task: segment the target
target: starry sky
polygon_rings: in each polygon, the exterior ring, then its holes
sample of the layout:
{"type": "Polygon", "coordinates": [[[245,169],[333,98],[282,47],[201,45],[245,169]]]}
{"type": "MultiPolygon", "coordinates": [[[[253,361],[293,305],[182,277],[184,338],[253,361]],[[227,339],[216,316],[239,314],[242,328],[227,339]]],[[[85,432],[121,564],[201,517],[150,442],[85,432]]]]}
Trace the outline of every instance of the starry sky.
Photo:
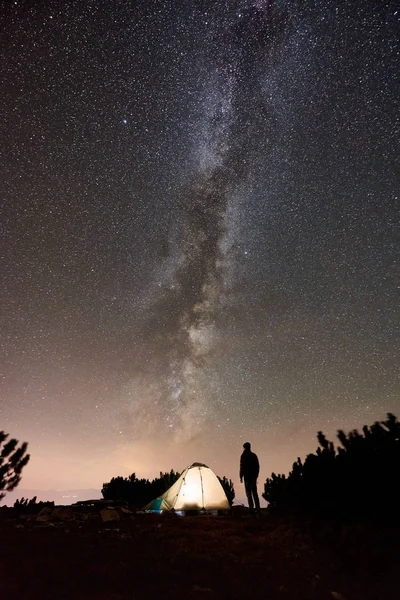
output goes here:
{"type": "Polygon", "coordinates": [[[32,459],[24,473],[22,487],[39,489],[98,488],[115,475],[152,476],[199,461],[234,480],[239,497],[238,464],[243,442],[250,441],[261,462],[260,485],[271,472],[286,472],[296,458],[316,449],[316,432],[321,429],[332,438],[338,428],[352,429],[385,417],[389,410],[400,416],[398,320],[399,283],[397,266],[399,169],[399,3],[378,0],[72,0],[18,0],[1,3],[0,131],[1,147],[1,369],[0,428],[29,443],[32,459]]]}

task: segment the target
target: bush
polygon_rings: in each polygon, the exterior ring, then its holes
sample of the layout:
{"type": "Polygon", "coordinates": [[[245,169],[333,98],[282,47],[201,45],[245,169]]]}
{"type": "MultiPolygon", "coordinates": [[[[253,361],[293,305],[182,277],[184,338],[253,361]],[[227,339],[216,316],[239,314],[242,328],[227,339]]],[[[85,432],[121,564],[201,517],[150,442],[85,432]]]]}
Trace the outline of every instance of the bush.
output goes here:
{"type": "Polygon", "coordinates": [[[285,509],[296,512],[309,512],[334,516],[355,518],[390,519],[397,518],[400,494],[400,424],[395,415],[388,413],[386,421],[376,422],[371,426],[364,426],[361,435],[356,429],[347,434],[340,430],[337,435],[342,447],[336,448],[320,431],[317,437],[319,444],[315,454],[309,454],[303,463],[299,457],[288,476],[272,474],[265,482],[263,497],[272,508],[285,509]]]}
{"type": "Polygon", "coordinates": [[[47,507],[54,507],[54,501],[41,501],[37,502],[37,497],[35,496],[30,499],[22,497],[21,499],[17,499],[14,503],[13,508],[17,510],[18,513],[22,512],[27,513],[35,513],[39,512],[42,508],[47,507]]]}
{"type": "Polygon", "coordinates": [[[224,490],[228,500],[230,507],[231,505],[232,507],[235,496],[235,491],[233,481],[224,476],[222,478],[218,476],[218,479],[222,486],[224,490]]]}
{"type": "Polygon", "coordinates": [[[160,477],[156,478],[151,481],[147,479],[138,479],[134,473],[126,478],[119,476],[111,479],[109,483],[104,483],[102,489],[102,494],[105,500],[124,500],[137,507],[141,507],[148,503],[165,492],[179,478],[180,474],[172,470],[170,472],[164,473],[160,472],[160,477]]]}

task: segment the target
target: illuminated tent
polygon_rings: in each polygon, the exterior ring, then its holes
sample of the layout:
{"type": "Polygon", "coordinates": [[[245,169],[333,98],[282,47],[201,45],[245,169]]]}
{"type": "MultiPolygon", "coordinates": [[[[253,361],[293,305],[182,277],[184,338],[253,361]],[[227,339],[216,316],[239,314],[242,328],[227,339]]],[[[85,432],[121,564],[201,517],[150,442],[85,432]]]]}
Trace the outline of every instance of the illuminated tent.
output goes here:
{"type": "Polygon", "coordinates": [[[226,510],[231,509],[225,493],[217,477],[209,467],[200,463],[194,463],[187,467],[176,482],[163,494],[144,507],[145,511],[160,513],[164,511],[174,511],[184,513],[188,511],[207,511],[226,510]]]}

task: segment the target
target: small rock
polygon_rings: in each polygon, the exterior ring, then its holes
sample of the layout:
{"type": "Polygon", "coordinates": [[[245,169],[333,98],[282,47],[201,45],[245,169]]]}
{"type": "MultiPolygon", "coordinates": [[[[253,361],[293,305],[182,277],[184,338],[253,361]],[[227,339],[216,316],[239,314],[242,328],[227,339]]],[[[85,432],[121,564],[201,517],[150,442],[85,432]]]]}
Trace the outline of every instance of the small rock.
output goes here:
{"type": "Polygon", "coordinates": [[[331,591],[331,596],[336,600],[345,600],[344,596],[338,592],[334,591],[331,591]]]}
{"type": "Polygon", "coordinates": [[[75,520],[75,515],[71,509],[70,508],[60,507],[56,507],[53,511],[51,515],[51,518],[63,521],[70,521],[75,520]]]}
{"type": "Polygon", "coordinates": [[[42,516],[46,514],[51,514],[53,510],[54,507],[50,506],[44,506],[39,512],[37,516],[42,516]]]}
{"type": "Polygon", "coordinates": [[[78,518],[82,521],[99,521],[100,519],[100,514],[98,513],[81,513],[78,518]]]}
{"type": "Polygon", "coordinates": [[[100,520],[100,515],[98,513],[94,514],[89,513],[88,515],[88,519],[86,520],[92,521],[96,521],[100,520]]]}
{"type": "Polygon", "coordinates": [[[131,515],[134,513],[128,509],[124,507],[120,507],[119,509],[121,512],[122,513],[127,515],[131,515]]]}
{"type": "Polygon", "coordinates": [[[51,516],[53,511],[53,507],[44,507],[38,514],[36,518],[37,523],[38,522],[46,522],[50,521],[52,517],[51,516]]]}
{"type": "Polygon", "coordinates": [[[210,588],[206,588],[199,586],[196,584],[195,583],[192,587],[192,590],[195,592],[212,592],[214,591],[210,588]]]}
{"type": "Polygon", "coordinates": [[[100,510],[100,514],[103,522],[115,521],[119,521],[120,519],[118,512],[114,509],[107,508],[100,510]]]}

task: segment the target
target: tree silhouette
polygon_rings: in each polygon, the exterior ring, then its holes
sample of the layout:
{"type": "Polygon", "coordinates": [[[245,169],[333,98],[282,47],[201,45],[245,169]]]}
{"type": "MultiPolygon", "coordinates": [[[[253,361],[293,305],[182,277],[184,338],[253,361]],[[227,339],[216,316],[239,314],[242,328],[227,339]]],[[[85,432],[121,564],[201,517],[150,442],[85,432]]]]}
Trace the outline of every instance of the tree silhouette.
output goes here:
{"type": "Polygon", "coordinates": [[[22,497],[21,499],[16,499],[13,506],[15,508],[25,508],[38,505],[37,500],[37,496],[34,496],[34,497],[30,499],[22,497]]]}
{"type": "Polygon", "coordinates": [[[233,481],[224,476],[222,478],[218,476],[218,479],[222,486],[224,490],[228,500],[230,506],[232,506],[235,496],[235,491],[233,481]]]}
{"type": "Polygon", "coordinates": [[[47,507],[54,507],[54,501],[41,501],[37,502],[37,497],[35,496],[30,499],[22,497],[21,499],[16,499],[13,506],[17,513],[18,514],[22,512],[25,513],[38,513],[42,508],[47,507]]]}
{"type": "Polygon", "coordinates": [[[112,478],[109,483],[103,483],[102,492],[104,499],[109,500],[128,500],[129,492],[129,479],[121,476],[117,476],[112,478]]]}
{"type": "Polygon", "coordinates": [[[171,472],[160,473],[159,478],[156,478],[150,482],[152,497],[148,500],[150,501],[155,498],[160,496],[166,491],[179,479],[180,473],[173,470],[169,471],[171,472]]]}
{"type": "Polygon", "coordinates": [[[0,431],[0,501],[4,498],[6,491],[12,491],[20,483],[22,470],[26,465],[30,459],[30,455],[26,453],[28,444],[24,442],[18,447],[19,441],[15,439],[6,440],[10,436],[3,431],[0,431]]]}
{"type": "Polygon", "coordinates": [[[386,421],[376,422],[371,426],[364,426],[361,435],[356,429],[346,434],[340,429],[337,434],[341,446],[335,449],[334,444],[328,441],[322,432],[318,432],[317,437],[319,444],[315,454],[309,454],[303,462],[298,458],[288,476],[272,474],[265,482],[263,497],[272,508],[288,509],[297,512],[307,512],[355,518],[371,518],[377,520],[397,518],[398,508],[400,500],[400,424],[394,414],[388,413],[386,421]]]}
{"type": "Polygon", "coordinates": [[[159,478],[156,478],[151,481],[147,479],[137,479],[135,472],[126,478],[120,476],[112,478],[109,483],[104,483],[102,489],[102,494],[105,500],[125,500],[130,504],[139,507],[143,506],[155,498],[163,494],[179,477],[181,474],[172,470],[166,473],[160,472],[159,478]]]}

